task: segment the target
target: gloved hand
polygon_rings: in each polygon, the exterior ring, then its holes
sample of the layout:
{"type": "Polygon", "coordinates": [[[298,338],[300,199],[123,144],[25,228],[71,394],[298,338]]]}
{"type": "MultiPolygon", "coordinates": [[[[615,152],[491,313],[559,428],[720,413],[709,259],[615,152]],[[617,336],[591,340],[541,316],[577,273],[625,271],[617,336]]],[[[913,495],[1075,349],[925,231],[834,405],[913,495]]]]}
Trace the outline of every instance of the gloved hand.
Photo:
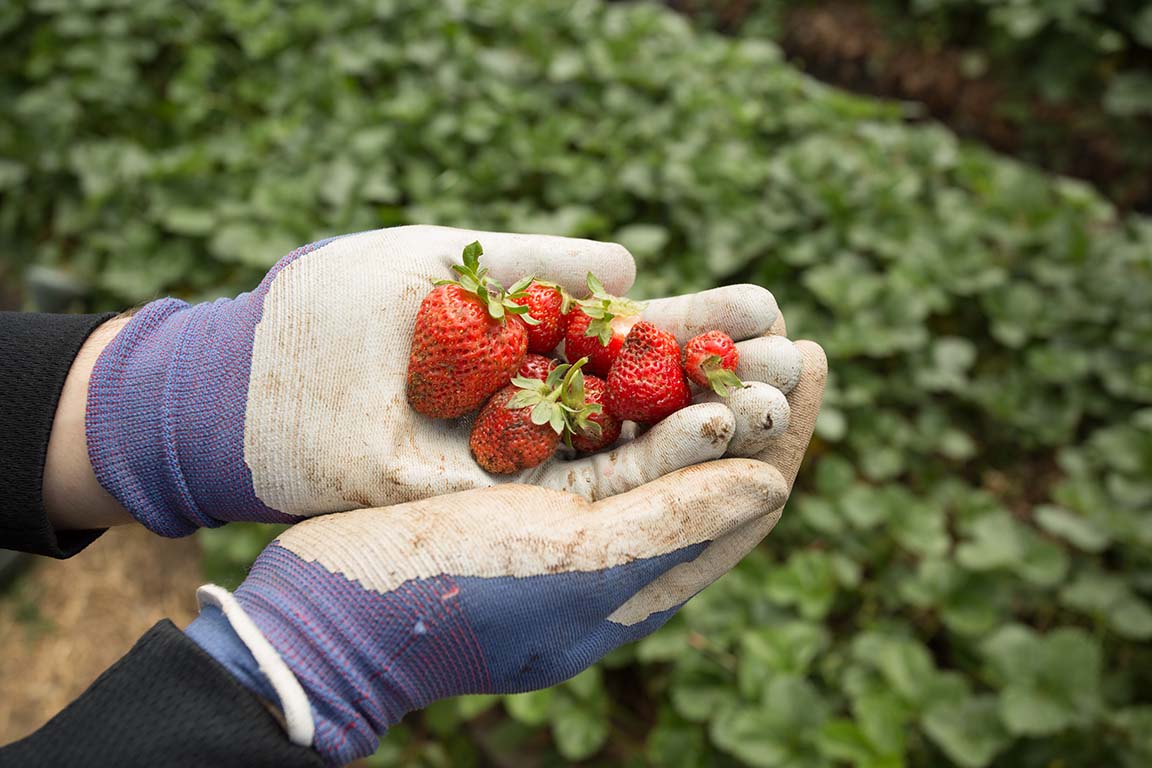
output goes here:
{"type": "Polygon", "coordinates": [[[641,638],[664,624],[682,604],[729,569],[772,529],[779,517],[812,431],[824,386],[825,362],[819,346],[801,342],[805,372],[790,396],[792,417],[789,429],[754,459],[723,459],[680,470],[634,490],[593,503],[571,494],[518,484],[475,490],[382,509],[365,509],[312,519],[292,527],[264,551],[235,595],[213,585],[200,588],[201,616],[188,627],[188,634],[254,692],[282,708],[291,741],[314,747],[329,764],[339,765],[374,752],[378,736],[408,712],[441,698],[468,693],[513,693],[551,686],[578,673],[621,644],[641,638]]]}
{"type": "MultiPolygon", "coordinates": [[[[507,285],[526,274],[552,281],[580,296],[588,271],[597,275],[611,293],[624,294],[635,274],[631,256],[620,245],[557,237],[477,232],[429,226],[412,226],[353,234],[304,246],[279,261],[252,293],[195,306],[173,299],[155,301],[142,308],[99,356],[89,384],[86,428],[90,460],[99,482],[139,521],[158,533],[175,537],[229,520],[284,522],[322,513],[393,504],[509,481],[527,482],[598,498],[629,489],[678,468],[723,455],[736,422],[755,422],[764,403],[751,402],[737,419],[724,404],[709,403],[684,409],[633,442],[607,454],[571,461],[553,460],[519,476],[497,477],[483,472],[469,454],[467,421],[436,421],[420,416],[406,403],[406,371],[415,315],[434,278],[448,278],[466,243],[479,239],[490,274],[507,285]]],[[[718,327],[740,341],[767,331],[779,313],[770,292],[756,286],[740,285],[650,303],[645,316],[685,340],[698,331],[718,327]]],[[[761,339],[744,343],[742,372],[748,380],[788,379],[795,354],[782,361],[761,339]]]]}

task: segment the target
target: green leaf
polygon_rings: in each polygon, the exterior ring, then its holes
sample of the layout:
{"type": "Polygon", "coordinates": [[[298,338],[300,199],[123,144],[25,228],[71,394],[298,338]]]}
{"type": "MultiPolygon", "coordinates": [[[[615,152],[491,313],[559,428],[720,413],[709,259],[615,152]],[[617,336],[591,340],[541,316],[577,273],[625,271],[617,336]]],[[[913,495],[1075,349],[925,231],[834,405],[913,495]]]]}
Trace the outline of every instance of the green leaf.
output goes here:
{"type": "Polygon", "coordinates": [[[894,693],[875,693],[854,698],[852,708],[856,721],[878,754],[891,755],[903,755],[906,748],[906,726],[911,714],[909,710],[894,693]]]}
{"type": "Polygon", "coordinates": [[[594,296],[606,296],[608,295],[601,281],[592,273],[588,272],[586,280],[589,292],[594,296]]]}
{"type": "Polygon", "coordinates": [[[489,710],[494,706],[501,701],[502,697],[495,695],[469,695],[457,697],[455,701],[457,705],[458,711],[463,719],[470,720],[489,710]]]}
{"type": "Polygon", "coordinates": [[[534,280],[534,276],[529,275],[524,277],[523,277],[507,289],[506,293],[510,296],[514,296],[522,293],[534,280]]]}
{"type": "Polygon", "coordinates": [[[530,418],[533,424],[539,425],[550,424],[553,418],[555,410],[554,403],[547,401],[541,401],[532,408],[530,418]]]}
{"type": "Polygon", "coordinates": [[[548,722],[553,703],[556,697],[555,688],[547,688],[541,690],[519,694],[504,696],[503,700],[504,706],[510,715],[518,721],[528,725],[537,726],[548,722]]]}
{"type": "Polygon", "coordinates": [[[695,722],[705,722],[718,712],[737,702],[738,694],[729,677],[720,673],[714,666],[708,664],[693,654],[683,658],[678,666],[671,690],[671,701],[677,713],[685,719],[695,722]]]}
{"type": "MultiPolygon", "coordinates": [[[[517,392],[509,399],[505,406],[507,409],[514,410],[529,407],[544,405],[541,401],[541,395],[538,391],[525,389],[517,392]]],[[[538,381],[534,380],[537,385],[538,381]]]]}
{"type": "Polygon", "coordinates": [[[551,723],[552,736],[561,755],[568,760],[582,760],[590,757],[598,752],[608,740],[609,733],[606,700],[602,695],[591,701],[583,701],[567,696],[561,696],[554,701],[551,723]]]}
{"type": "Polygon", "coordinates": [[[920,702],[926,698],[937,675],[936,669],[928,650],[915,640],[872,632],[858,636],[852,644],[853,656],[872,665],[882,674],[894,691],[910,702],[920,702]]]}
{"type": "Polygon", "coordinates": [[[592,666],[567,681],[564,685],[569,690],[578,698],[582,700],[591,700],[603,694],[602,673],[599,667],[592,666]]]}
{"type": "Polygon", "coordinates": [[[822,727],[827,718],[827,705],[812,684],[800,678],[781,676],[769,682],[760,706],[729,708],[716,713],[710,724],[710,734],[717,747],[750,765],[765,768],[781,766],[813,766],[822,764],[819,749],[822,727]]]}
{"type": "Polygon", "coordinates": [[[994,696],[974,696],[956,700],[940,702],[924,713],[922,722],[924,731],[951,761],[964,768],[983,768],[991,763],[994,758],[1009,745],[1011,738],[1000,722],[998,701],[994,696]]]}
{"type": "Polygon", "coordinates": [[[1100,552],[1111,542],[1108,533],[1086,518],[1060,507],[1045,505],[1036,508],[1035,517],[1040,526],[1050,533],[1063,539],[1087,552],[1100,552]]]}
{"type": "Polygon", "coordinates": [[[864,765],[873,765],[877,757],[874,748],[853,721],[844,719],[827,721],[822,730],[819,742],[820,751],[829,758],[834,760],[845,761],[857,766],[864,765]]]}
{"type": "Polygon", "coordinates": [[[1081,574],[1077,579],[1063,589],[1060,594],[1061,601],[1069,607],[1087,613],[1105,621],[1120,636],[1136,640],[1146,640],[1152,637],[1152,609],[1131,590],[1122,578],[1097,571],[1090,571],[1081,574]]]}
{"type": "Polygon", "coordinates": [[[484,251],[479,241],[473,241],[464,247],[462,254],[462,258],[464,266],[469,272],[476,273],[479,269],[479,260],[484,251]]]}
{"type": "Polygon", "coordinates": [[[765,595],[784,604],[796,606],[805,618],[814,619],[823,617],[830,609],[837,593],[837,581],[831,557],[823,552],[812,550],[802,550],[791,555],[785,565],[769,574],[764,587],[765,595]]]}
{"type": "Polygon", "coordinates": [[[1114,115],[1128,117],[1140,115],[1152,115],[1152,75],[1142,72],[1133,71],[1116,74],[1104,95],[1103,103],[1106,110],[1114,115]]]}
{"type": "Polygon", "coordinates": [[[1145,5],[1137,16],[1132,28],[1132,35],[1145,47],[1152,48],[1152,5],[1145,5]]]}
{"type": "Polygon", "coordinates": [[[1000,703],[1000,712],[1003,722],[1012,734],[1031,736],[1051,734],[1070,726],[1086,724],[1095,716],[1100,706],[1101,651],[1097,642],[1081,629],[1061,628],[1043,637],[1020,625],[1009,625],[990,637],[983,645],[985,656],[1004,683],[1000,703]]]}
{"type": "Polygon", "coordinates": [[[709,762],[709,754],[703,730],[698,726],[683,720],[675,715],[674,711],[666,707],[661,710],[657,724],[647,735],[645,754],[649,763],[666,768],[696,768],[709,762]]]}

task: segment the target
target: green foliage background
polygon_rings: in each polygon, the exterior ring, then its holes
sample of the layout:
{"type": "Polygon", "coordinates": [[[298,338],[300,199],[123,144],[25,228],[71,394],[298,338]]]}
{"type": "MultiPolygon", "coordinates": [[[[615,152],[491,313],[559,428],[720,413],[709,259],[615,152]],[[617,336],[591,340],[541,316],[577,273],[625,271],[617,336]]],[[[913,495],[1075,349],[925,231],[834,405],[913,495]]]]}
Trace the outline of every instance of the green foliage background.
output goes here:
{"type": "MultiPolygon", "coordinates": [[[[67,274],[91,308],[119,307],[169,293],[200,299],[246,290],[290,247],[335,233],[418,221],[616,239],[634,250],[648,295],[747,279],[774,290],[794,333],[825,344],[833,375],[803,484],[772,537],[733,572],[690,603],[664,630],[555,690],[504,698],[473,697],[437,704],[390,733],[373,765],[470,765],[498,755],[518,766],[588,760],[590,764],[684,766],[1148,765],[1152,756],[1152,221],[1119,217],[1095,192],[959,142],[940,128],[907,126],[900,107],[842,94],[799,75],[765,39],[714,37],[659,7],[574,2],[353,0],[331,5],[263,0],[35,0],[0,6],[0,231],[9,270],[37,264],[32,283],[67,274]]],[[[204,535],[211,576],[234,580],[268,532],[232,525],[204,535]]]]}
{"type": "MultiPolygon", "coordinates": [[[[946,109],[948,123],[971,135],[984,136],[1045,167],[1091,177],[1114,201],[1146,212],[1152,209],[1148,179],[1152,174],[1152,22],[1152,0],[662,0],[669,5],[720,28],[775,36],[788,26],[797,34],[818,20],[793,18],[792,13],[822,6],[827,17],[842,16],[862,7],[877,29],[854,29],[846,34],[864,42],[878,32],[894,44],[879,46],[881,58],[897,57],[911,46],[921,51],[957,53],[964,78],[984,78],[995,85],[995,104],[984,105],[965,83],[937,84],[934,89],[952,88],[933,95],[946,109]],[[990,128],[978,122],[990,118],[999,126],[990,128]]],[[[862,77],[883,83],[885,69],[899,70],[906,93],[926,88],[910,65],[888,61],[862,77]]],[[[805,59],[804,49],[792,52],[805,59]]]]}

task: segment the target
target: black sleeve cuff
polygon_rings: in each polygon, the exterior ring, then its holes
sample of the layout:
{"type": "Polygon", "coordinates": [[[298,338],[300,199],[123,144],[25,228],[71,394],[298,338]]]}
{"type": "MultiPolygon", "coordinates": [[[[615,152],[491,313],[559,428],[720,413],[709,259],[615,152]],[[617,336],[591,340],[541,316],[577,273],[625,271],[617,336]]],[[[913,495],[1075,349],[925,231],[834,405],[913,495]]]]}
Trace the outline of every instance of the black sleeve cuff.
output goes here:
{"type": "Polygon", "coordinates": [[[59,558],[70,557],[95,540],[103,531],[78,531],[56,532],[48,522],[42,499],[43,474],[48,443],[57,404],[71,365],[81,346],[94,329],[115,315],[59,315],[28,313],[0,312],[0,547],[59,558]]]}
{"type": "Polygon", "coordinates": [[[137,642],[133,649],[97,679],[86,692],[34,734],[0,750],[0,766],[71,766],[132,768],[153,766],[235,768],[319,768],[324,765],[316,751],[291,744],[283,729],[261,702],[167,619],[157,624],[137,642]]]}

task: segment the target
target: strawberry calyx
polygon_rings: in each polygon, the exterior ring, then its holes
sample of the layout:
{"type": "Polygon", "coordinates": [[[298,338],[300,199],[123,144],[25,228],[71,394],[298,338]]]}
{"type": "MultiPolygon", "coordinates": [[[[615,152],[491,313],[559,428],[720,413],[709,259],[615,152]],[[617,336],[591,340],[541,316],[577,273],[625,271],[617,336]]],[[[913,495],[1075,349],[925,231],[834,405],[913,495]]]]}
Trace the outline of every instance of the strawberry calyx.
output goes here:
{"type": "Polygon", "coordinates": [[[575,303],[591,319],[583,335],[590,337],[597,337],[603,346],[609,346],[613,333],[611,322],[614,318],[638,315],[644,308],[646,304],[607,293],[603,285],[590,271],[587,276],[587,285],[591,296],[575,303]]]}
{"type": "Polygon", "coordinates": [[[513,378],[510,383],[521,390],[511,397],[505,407],[511,410],[531,408],[531,421],[538,425],[547,424],[570,445],[571,432],[580,431],[590,434],[592,426],[598,431],[600,426],[589,420],[591,416],[602,411],[603,405],[596,403],[587,403],[585,399],[583,374],[580,369],[589,359],[585,357],[572,364],[565,363],[553,368],[545,381],[519,376],[513,378]]]}
{"type": "Polygon", "coordinates": [[[530,315],[528,306],[515,303],[513,299],[520,298],[526,295],[526,290],[533,280],[533,276],[524,277],[506,290],[502,285],[488,274],[488,268],[480,268],[479,261],[484,249],[478,241],[474,241],[464,247],[462,255],[463,264],[452,265],[452,269],[459,276],[459,280],[433,280],[435,285],[457,285],[465,291],[474,295],[483,303],[492,318],[503,322],[507,314],[518,315],[527,325],[538,325],[540,321],[530,315]]]}
{"type": "Polygon", "coordinates": [[[721,397],[727,397],[732,389],[744,388],[744,384],[732,370],[723,367],[721,356],[713,354],[705,358],[699,365],[700,369],[705,375],[712,389],[721,397]]]}

